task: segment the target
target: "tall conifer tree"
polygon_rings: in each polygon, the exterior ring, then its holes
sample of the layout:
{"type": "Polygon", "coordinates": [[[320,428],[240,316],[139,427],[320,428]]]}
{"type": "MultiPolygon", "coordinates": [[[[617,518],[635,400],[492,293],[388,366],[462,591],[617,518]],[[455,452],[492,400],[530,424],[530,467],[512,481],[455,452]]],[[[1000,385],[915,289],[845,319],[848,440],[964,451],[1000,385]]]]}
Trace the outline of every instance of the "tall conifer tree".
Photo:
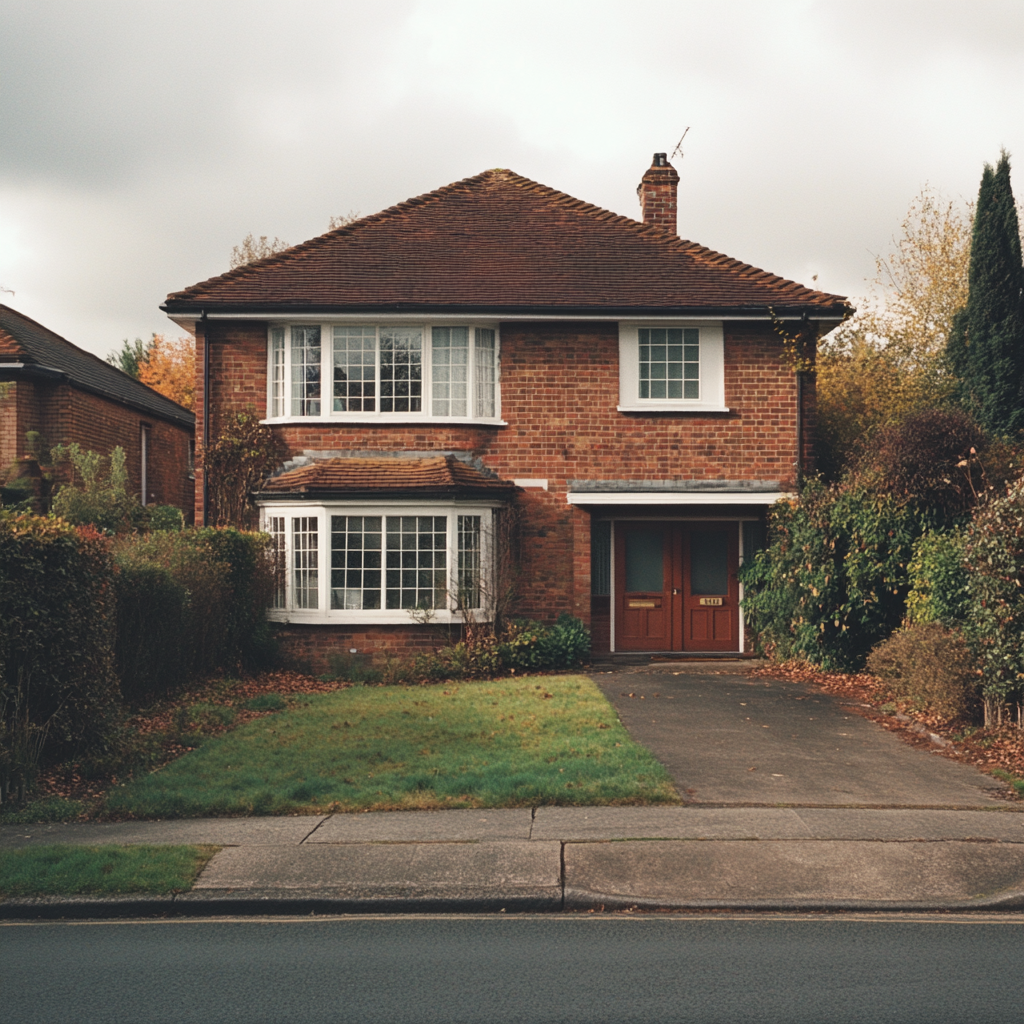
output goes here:
{"type": "Polygon", "coordinates": [[[954,319],[947,347],[950,364],[959,382],[958,391],[961,404],[985,430],[1005,436],[1024,428],[1024,269],[1016,208],[1011,188],[1009,155],[1004,150],[996,169],[986,164],[981,182],[973,227],[967,304],[954,319]]]}

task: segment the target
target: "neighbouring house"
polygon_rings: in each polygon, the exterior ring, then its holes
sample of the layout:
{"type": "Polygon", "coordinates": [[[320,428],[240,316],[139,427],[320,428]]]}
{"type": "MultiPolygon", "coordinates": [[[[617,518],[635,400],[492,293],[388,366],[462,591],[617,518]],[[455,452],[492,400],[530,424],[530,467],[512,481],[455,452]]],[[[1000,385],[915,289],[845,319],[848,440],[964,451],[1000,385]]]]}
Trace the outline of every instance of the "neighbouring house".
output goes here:
{"type": "MultiPolygon", "coordinates": [[[[803,287],[677,237],[677,173],[660,153],[639,185],[643,219],[638,222],[578,200],[507,170],[491,170],[415,198],[260,261],[170,295],[162,308],[197,339],[199,444],[230,414],[253,407],[285,445],[290,457],[253,497],[287,567],[271,613],[292,651],[318,663],[331,652],[416,648],[436,642],[436,623],[457,623],[466,609],[479,622],[514,589],[514,613],[547,621],[569,611],[591,625],[595,652],[743,652],[738,565],[759,541],[767,506],[796,488],[800,472],[810,468],[814,423],[814,379],[794,371],[784,340],[828,330],[849,314],[845,298],[803,287]]],[[[196,520],[204,519],[204,487],[197,491],[196,520]]]]}
{"type": "Polygon", "coordinates": [[[77,442],[81,447],[107,455],[118,445],[124,450],[131,487],[144,504],[177,505],[191,521],[195,499],[194,463],[195,415],[96,356],[85,351],[26,316],[0,304],[0,479],[16,461],[30,454],[28,435],[34,432],[39,456],[43,460],[52,446],[77,442]]]}

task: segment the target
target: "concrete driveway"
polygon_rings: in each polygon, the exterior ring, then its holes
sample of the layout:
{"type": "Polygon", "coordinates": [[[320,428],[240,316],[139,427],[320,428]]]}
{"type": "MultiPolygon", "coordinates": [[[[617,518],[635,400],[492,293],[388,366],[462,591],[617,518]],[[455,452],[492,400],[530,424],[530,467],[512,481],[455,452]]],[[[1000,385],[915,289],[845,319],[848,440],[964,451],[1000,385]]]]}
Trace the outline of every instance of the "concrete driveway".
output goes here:
{"type": "Polygon", "coordinates": [[[1003,783],[970,767],[911,746],[853,711],[851,702],[798,683],[755,677],[742,664],[693,664],[665,662],[594,673],[592,677],[613,704],[630,735],[653,752],[667,768],[685,802],[705,805],[948,808],[1022,808],[1000,798],[1007,791],[1003,783]]]}

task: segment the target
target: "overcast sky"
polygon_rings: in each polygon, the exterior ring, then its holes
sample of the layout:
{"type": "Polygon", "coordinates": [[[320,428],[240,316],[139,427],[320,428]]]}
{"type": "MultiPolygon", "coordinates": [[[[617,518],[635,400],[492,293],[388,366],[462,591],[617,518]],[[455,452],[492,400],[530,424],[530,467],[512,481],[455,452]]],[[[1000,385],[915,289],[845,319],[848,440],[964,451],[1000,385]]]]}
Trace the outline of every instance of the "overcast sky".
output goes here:
{"type": "Polygon", "coordinates": [[[98,355],[119,347],[121,339],[179,330],[157,308],[168,293],[228,269],[231,250],[249,231],[296,243],[326,231],[330,216],[356,211],[365,215],[488,168],[504,167],[627,216],[640,217],[635,188],[654,151],[671,151],[688,126],[680,170],[680,234],[760,267],[829,291],[858,296],[913,198],[926,182],[955,198],[974,198],[983,166],[1006,147],[1016,159],[1016,198],[1024,198],[1024,4],[1018,0],[831,2],[808,0],[515,0],[277,0],[0,0],[0,282],[3,301],[98,355]]]}

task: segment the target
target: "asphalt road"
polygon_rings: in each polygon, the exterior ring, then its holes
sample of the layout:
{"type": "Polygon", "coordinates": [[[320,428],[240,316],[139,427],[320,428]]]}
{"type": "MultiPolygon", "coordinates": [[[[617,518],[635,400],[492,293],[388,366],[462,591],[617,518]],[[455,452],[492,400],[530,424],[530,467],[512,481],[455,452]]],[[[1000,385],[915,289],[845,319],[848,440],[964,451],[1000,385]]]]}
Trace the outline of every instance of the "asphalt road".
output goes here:
{"type": "Polygon", "coordinates": [[[771,1024],[868,1022],[1001,1024],[1020,1021],[1024,1004],[1024,917],[709,917],[617,916],[446,917],[8,924],[0,926],[0,1014],[6,1024],[220,1022],[358,1022],[362,1024],[420,1022],[615,1022],[714,1022],[771,1024]]]}
{"type": "Polygon", "coordinates": [[[1007,808],[1005,784],[966,765],[909,745],[883,728],[857,714],[850,701],[795,682],[756,677],[729,669],[712,669],[681,663],[665,663],[593,675],[632,737],[652,751],[667,768],[685,802],[715,805],[779,806],[1007,808]]]}

